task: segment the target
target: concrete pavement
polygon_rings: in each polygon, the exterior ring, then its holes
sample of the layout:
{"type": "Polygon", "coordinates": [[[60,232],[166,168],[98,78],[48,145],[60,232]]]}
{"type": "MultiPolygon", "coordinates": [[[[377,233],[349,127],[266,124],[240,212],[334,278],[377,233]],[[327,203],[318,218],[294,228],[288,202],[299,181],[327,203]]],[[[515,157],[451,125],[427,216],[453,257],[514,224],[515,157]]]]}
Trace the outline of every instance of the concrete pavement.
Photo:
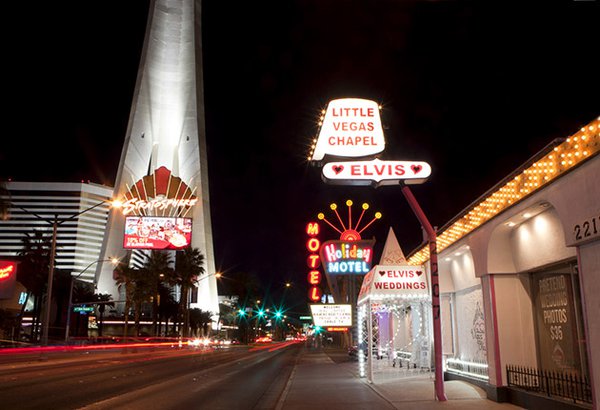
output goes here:
{"type": "Polygon", "coordinates": [[[428,374],[385,381],[369,384],[365,378],[359,378],[357,362],[351,360],[346,353],[339,349],[306,347],[295,366],[276,408],[280,410],[326,409],[330,410],[341,409],[377,409],[427,410],[432,409],[521,409],[509,403],[498,403],[487,399],[484,391],[476,386],[460,381],[445,381],[445,390],[448,400],[443,403],[435,400],[433,381],[428,374]]]}

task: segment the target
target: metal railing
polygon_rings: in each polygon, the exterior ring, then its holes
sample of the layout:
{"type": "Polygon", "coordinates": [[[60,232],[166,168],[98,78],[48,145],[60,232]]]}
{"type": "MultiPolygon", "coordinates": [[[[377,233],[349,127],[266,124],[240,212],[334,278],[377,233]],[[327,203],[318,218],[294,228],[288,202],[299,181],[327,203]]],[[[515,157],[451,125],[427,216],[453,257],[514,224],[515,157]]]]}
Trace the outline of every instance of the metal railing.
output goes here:
{"type": "Polygon", "coordinates": [[[584,403],[592,403],[592,394],[590,381],[587,377],[574,373],[559,372],[540,370],[533,368],[507,365],[506,369],[508,386],[546,395],[571,400],[575,403],[579,402],[584,403]]]}

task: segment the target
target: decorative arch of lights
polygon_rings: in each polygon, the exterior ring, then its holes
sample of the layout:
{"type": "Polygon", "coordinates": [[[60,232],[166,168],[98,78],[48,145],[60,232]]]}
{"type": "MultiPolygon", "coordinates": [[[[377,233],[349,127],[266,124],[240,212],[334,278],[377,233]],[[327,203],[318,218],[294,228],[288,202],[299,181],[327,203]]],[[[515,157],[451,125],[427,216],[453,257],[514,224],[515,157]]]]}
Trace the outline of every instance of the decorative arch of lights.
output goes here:
{"type": "Polygon", "coordinates": [[[182,179],[172,174],[170,170],[162,166],[150,174],[145,176],[137,181],[131,186],[127,185],[127,192],[125,192],[121,200],[122,204],[122,211],[124,215],[130,214],[134,215],[153,216],[186,217],[199,199],[195,194],[195,189],[191,189],[182,179]]]}
{"type": "MultiPolygon", "coordinates": [[[[574,134],[556,144],[552,144],[491,189],[455,218],[439,230],[436,243],[438,252],[440,252],[470,233],[499,214],[568,172],[600,152],[600,116],[574,134]]],[[[408,263],[414,265],[424,264],[430,258],[428,245],[424,245],[407,258],[408,263]]]]}

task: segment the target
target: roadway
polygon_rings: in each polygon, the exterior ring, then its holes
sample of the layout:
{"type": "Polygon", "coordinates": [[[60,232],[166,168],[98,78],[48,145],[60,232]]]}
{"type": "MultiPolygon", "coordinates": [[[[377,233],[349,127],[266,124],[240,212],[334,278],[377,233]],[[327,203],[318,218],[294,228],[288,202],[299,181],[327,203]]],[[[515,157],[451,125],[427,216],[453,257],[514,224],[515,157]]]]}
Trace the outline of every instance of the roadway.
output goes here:
{"type": "Polygon", "coordinates": [[[104,351],[52,352],[41,360],[39,355],[32,354],[27,357],[16,355],[3,355],[0,359],[0,404],[7,409],[157,409],[207,408],[214,409],[275,409],[301,351],[302,343],[273,343],[253,346],[233,346],[217,349],[184,347],[162,348],[112,349],[104,351]]]}

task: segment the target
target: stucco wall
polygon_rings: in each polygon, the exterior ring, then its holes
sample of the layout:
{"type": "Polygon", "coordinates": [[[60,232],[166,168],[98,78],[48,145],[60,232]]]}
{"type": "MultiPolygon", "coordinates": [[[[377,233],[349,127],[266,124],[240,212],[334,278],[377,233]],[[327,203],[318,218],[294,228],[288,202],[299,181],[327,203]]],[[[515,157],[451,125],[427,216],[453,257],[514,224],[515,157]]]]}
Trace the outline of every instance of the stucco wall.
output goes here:
{"type": "Polygon", "coordinates": [[[528,219],[514,229],[510,234],[511,244],[511,252],[517,272],[522,272],[533,269],[567,259],[575,257],[576,253],[575,248],[566,248],[562,224],[553,208],[548,210],[528,219]]]}
{"type": "Polygon", "coordinates": [[[457,292],[455,297],[457,314],[456,319],[457,344],[458,348],[457,356],[463,360],[483,362],[487,360],[486,347],[484,314],[483,313],[483,300],[481,286],[477,286],[464,291],[457,292]]]}
{"type": "MultiPolygon", "coordinates": [[[[530,292],[528,278],[523,275],[494,275],[494,282],[496,297],[496,308],[498,324],[498,335],[500,351],[500,363],[503,370],[507,364],[536,367],[536,357],[535,338],[532,307],[529,294],[530,292]]],[[[504,385],[506,382],[504,370],[502,374],[504,385]]]]}
{"type": "Polygon", "coordinates": [[[590,370],[592,374],[592,383],[596,404],[600,399],[600,350],[598,347],[600,344],[600,240],[580,247],[580,284],[583,295],[583,314],[587,329],[588,355],[588,361],[590,364],[590,370]]]}

